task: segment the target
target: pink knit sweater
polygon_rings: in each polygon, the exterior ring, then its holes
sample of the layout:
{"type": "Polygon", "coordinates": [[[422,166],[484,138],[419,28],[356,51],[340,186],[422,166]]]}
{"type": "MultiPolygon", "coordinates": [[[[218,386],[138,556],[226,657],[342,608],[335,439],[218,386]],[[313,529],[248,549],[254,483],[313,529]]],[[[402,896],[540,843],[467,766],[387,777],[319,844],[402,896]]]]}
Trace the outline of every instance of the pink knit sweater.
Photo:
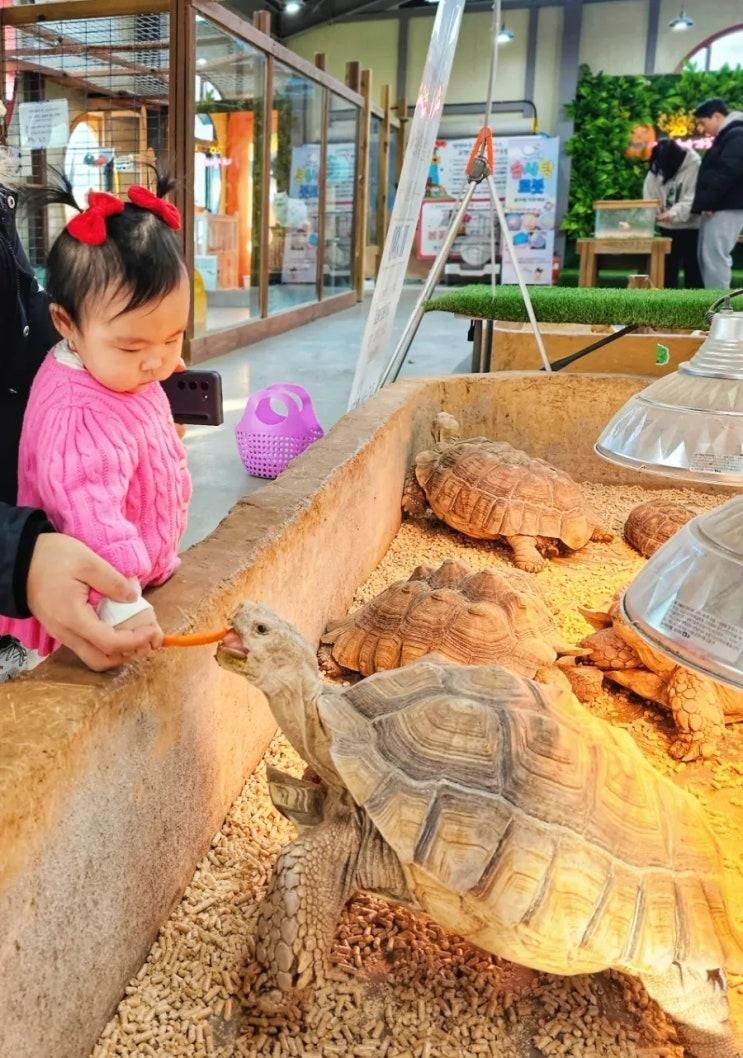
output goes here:
{"type": "MultiPolygon", "coordinates": [[[[102,386],[87,371],[59,362],[51,350],[34,380],[24,419],[19,454],[19,505],[43,508],[56,530],[82,541],[128,578],[136,578],[144,588],[167,580],[179,565],[178,548],[185,529],[191,487],[185,450],[176,433],[167,397],[158,382],[137,393],[116,393],[102,386]]],[[[58,646],[35,619],[19,620],[0,618],[0,634],[12,634],[28,647],[45,656],[58,646]]]]}

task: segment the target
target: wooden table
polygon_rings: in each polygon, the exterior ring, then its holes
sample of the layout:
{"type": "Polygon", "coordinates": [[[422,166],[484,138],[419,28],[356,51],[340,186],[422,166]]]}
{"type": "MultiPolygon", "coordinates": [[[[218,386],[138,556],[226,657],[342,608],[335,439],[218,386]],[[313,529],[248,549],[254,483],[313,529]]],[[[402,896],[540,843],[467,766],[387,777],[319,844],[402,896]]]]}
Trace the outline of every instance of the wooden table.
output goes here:
{"type": "Polygon", "coordinates": [[[646,255],[648,259],[648,272],[652,286],[663,289],[665,281],[665,257],[671,250],[671,239],[664,237],[634,237],[632,238],[589,238],[577,240],[577,248],[580,260],[579,287],[594,287],[598,285],[598,258],[602,255],[646,255]]]}

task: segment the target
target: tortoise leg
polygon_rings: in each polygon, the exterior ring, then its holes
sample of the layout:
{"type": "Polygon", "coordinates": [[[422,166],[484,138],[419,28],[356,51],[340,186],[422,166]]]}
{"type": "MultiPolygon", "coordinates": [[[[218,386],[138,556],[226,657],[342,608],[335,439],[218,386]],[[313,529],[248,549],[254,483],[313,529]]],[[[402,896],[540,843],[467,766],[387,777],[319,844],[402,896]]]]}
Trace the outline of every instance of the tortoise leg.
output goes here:
{"type": "Polygon", "coordinates": [[[301,833],[296,840],[283,849],[277,861],[266,893],[259,907],[256,931],[255,958],[260,972],[256,1000],[266,1011],[291,1006],[292,996],[310,986],[320,984],[324,979],[329,952],[343,908],[355,885],[355,871],[360,848],[360,828],[355,818],[350,814],[330,819],[301,833]]]}
{"type": "Polygon", "coordinates": [[[594,542],[611,543],[614,539],[614,534],[609,530],[601,526],[594,527],[591,537],[591,541],[594,542]]]}
{"type": "Polygon", "coordinates": [[[642,663],[635,652],[617,633],[613,627],[606,627],[585,637],[581,642],[581,646],[589,651],[588,656],[591,662],[600,668],[606,670],[640,669],[642,663]]]}
{"type": "Polygon", "coordinates": [[[546,562],[537,549],[534,537],[517,535],[504,538],[506,543],[512,548],[515,565],[520,569],[530,573],[536,573],[541,571],[546,567],[546,562]]]}
{"type": "Polygon", "coordinates": [[[680,1039],[689,1058],[743,1058],[743,1040],[731,1025],[725,975],[722,969],[707,971],[685,965],[674,964],[667,973],[657,976],[643,976],[642,981],[648,993],[676,1023],[680,1039]]]}
{"type": "Polygon", "coordinates": [[[345,674],[345,670],[337,663],[332,653],[332,646],[324,642],[318,649],[317,655],[319,667],[322,673],[331,678],[339,679],[345,674]]]}
{"type": "Polygon", "coordinates": [[[674,671],[667,686],[667,696],[679,734],[671,747],[671,755],[676,759],[687,761],[711,757],[716,751],[718,742],[724,735],[724,712],[717,689],[713,681],[700,676],[680,665],[674,671]]]}
{"type": "Polygon", "coordinates": [[[429,508],[426,496],[416,477],[415,470],[411,469],[407,474],[404,483],[401,503],[403,512],[410,517],[419,519],[425,516],[429,508]]]}

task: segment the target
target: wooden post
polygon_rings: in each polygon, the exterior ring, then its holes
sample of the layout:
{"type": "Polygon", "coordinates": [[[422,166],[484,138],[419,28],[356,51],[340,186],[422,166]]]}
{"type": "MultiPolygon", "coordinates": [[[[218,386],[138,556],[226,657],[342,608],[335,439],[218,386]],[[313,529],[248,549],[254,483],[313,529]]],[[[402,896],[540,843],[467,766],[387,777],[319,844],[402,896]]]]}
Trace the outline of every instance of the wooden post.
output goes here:
{"type": "Polygon", "coordinates": [[[271,36],[271,12],[267,10],[261,10],[255,12],[253,16],[253,23],[256,29],[268,36],[271,36]]]}
{"type": "MultiPolygon", "coordinates": [[[[261,319],[269,316],[269,271],[271,250],[270,243],[270,195],[271,145],[273,126],[273,57],[266,53],[264,73],[264,96],[263,100],[261,206],[260,214],[261,220],[259,263],[259,307],[261,319]]],[[[270,13],[265,11],[256,11],[253,20],[256,29],[264,33],[270,34],[270,13]]]]}
{"type": "Polygon", "coordinates": [[[359,62],[353,61],[346,64],[345,82],[347,86],[358,93],[361,93],[361,67],[359,62]]]}
{"type": "Polygon", "coordinates": [[[365,273],[367,218],[369,195],[369,160],[371,133],[371,103],[372,71],[364,70],[361,74],[360,92],[364,100],[362,110],[358,141],[356,209],[355,222],[355,250],[354,255],[355,265],[354,284],[358,301],[363,301],[365,273]]]}
{"type": "MultiPolygon", "coordinates": [[[[170,168],[177,178],[174,198],[182,216],[181,236],[183,253],[189,277],[194,275],[194,151],[195,73],[196,69],[194,15],[190,0],[170,0],[170,50],[171,74],[169,80],[169,120],[168,124],[170,168]]],[[[193,299],[192,295],[186,340],[184,344],[184,359],[190,363],[190,342],[193,336],[193,299]]]]}
{"type": "MultiPolygon", "coordinates": [[[[326,231],[327,177],[327,159],[331,103],[329,88],[322,87],[322,105],[320,159],[318,171],[318,217],[317,240],[316,275],[316,292],[317,300],[321,301],[324,295],[324,274],[326,231]]],[[[319,70],[325,70],[325,55],[318,52],[315,56],[315,64],[319,70]]]]}
{"type": "Polygon", "coordinates": [[[401,97],[398,101],[398,116],[399,124],[397,132],[397,136],[396,179],[399,184],[403,161],[406,143],[406,133],[408,118],[408,106],[406,97],[401,97]]]}
{"type": "Polygon", "coordinates": [[[377,262],[378,271],[386,235],[389,213],[388,209],[389,197],[389,162],[392,127],[391,89],[389,84],[382,86],[382,103],[384,111],[380,149],[377,214],[377,228],[379,248],[380,252],[377,262]]]}

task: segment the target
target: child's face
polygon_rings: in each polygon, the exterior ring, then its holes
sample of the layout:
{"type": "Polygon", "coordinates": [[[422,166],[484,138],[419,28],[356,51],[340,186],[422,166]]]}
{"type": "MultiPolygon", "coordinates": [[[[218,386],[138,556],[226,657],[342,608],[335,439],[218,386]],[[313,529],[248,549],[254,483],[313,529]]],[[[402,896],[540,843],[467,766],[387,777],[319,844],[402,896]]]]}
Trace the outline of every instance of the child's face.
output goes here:
{"type": "Polygon", "coordinates": [[[51,306],[54,324],[91,375],[105,387],[116,392],[137,392],[154,382],[163,381],[173,373],[181,357],[184,334],[188,321],[190,298],[189,284],[185,272],[178,286],[158,302],[148,303],[126,312],[121,312],[128,299],[127,293],[120,293],[107,300],[103,299],[87,308],[78,328],[58,306],[51,306]]]}

